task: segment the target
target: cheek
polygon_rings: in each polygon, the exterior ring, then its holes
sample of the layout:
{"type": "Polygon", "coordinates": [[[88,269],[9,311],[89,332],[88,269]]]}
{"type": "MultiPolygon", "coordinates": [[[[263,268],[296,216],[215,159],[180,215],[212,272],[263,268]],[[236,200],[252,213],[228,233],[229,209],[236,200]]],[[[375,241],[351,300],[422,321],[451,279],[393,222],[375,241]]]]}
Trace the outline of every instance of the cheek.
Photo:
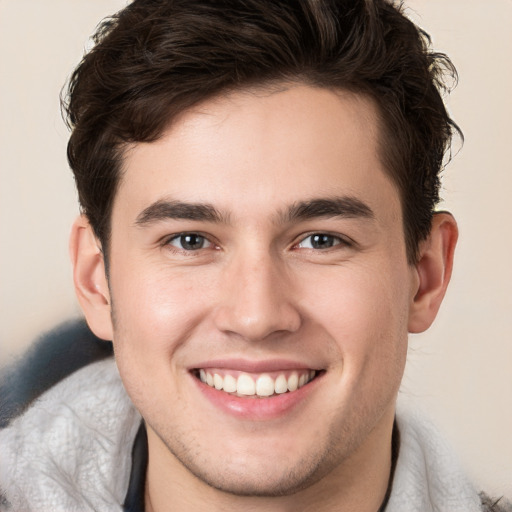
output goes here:
{"type": "Polygon", "coordinates": [[[377,374],[402,372],[407,346],[408,289],[404,280],[404,272],[395,267],[381,263],[378,267],[364,266],[357,268],[338,268],[323,277],[317,275],[314,282],[307,283],[302,296],[308,296],[309,300],[304,302],[307,313],[317,325],[322,325],[336,345],[345,372],[357,374],[367,371],[377,374]]]}
{"type": "Polygon", "coordinates": [[[185,393],[187,379],[183,379],[184,369],[181,356],[197,329],[198,318],[203,310],[203,301],[198,300],[197,289],[202,284],[184,276],[170,276],[165,272],[145,272],[140,270],[131,272],[123,271],[119,266],[117,275],[112,275],[111,286],[113,312],[115,360],[125,387],[133,402],[143,416],[151,417],[154,411],[162,409],[162,400],[177,407],[185,393]]]}
{"type": "Polygon", "coordinates": [[[198,316],[202,314],[210,298],[212,287],[206,276],[199,272],[178,272],[163,268],[156,268],[144,271],[145,265],[139,265],[131,271],[120,268],[112,277],[111,284],[112,297],[115,314],[115,330],[122,331],[124,336],[117,341],[125,343],[125,336],[132,343],[145,342],[146,348],[151,351],[166,350],[173,341],[178,342],[182,336],[186,335],[195,324],[198,316]]]}
{"type": "Polygon", "coordinates": [[[137,269],[122,268],[120,264],[111,277],[111,289],[113,312],[114,336],[114,348],[118,367],[126,387],[135,404],[146,407],[153,393],[156,381],[164,389],[173,390],[178,399],[183,381],[180,377],[183,371],[182,358],[182,348],[188,346],[200,324],[199,318],[207,316],[206,305],[211,299],[209,295],[211,287],[204,277],[172,273],[161,269],[152,271],[144,270],[145,265],[138,265],[137,269]]]}

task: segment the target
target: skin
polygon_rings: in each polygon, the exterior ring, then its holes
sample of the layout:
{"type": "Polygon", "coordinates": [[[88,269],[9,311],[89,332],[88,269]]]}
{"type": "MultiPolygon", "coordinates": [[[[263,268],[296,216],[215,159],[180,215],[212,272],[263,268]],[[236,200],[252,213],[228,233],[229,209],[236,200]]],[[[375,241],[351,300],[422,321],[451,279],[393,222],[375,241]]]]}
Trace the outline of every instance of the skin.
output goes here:
{"type": "Polygon", "coordinates": [[[239,91],[208,101],[179,117],[157,142],[131,145],[125,153],[124,171],[113,207],[109,280],[105,275],[103,256],[86,218],[80,217],[72,230],[71,249],[77,293],[91,328],[102,338],[113,339],[117,364],[128,393],[147,423],[149,451],[146,497],[148,510],[290,510],[332,510],[377,511],[383,499],[389,479],[391,438],[396,397],[405,366],[408,331],[421,332],[433,322],[449,280],[458,229],[450,214],[435,215],[431,235],[422,245],[417,265],[407,263],[401,206],[397,190],[386,173],[379,156],[377,111],[372,101],[360,95],[294,84],[279,89],[239,91]],[[269,419],[244,418],[225,412],[207,399],[190,369],[219,358],[257,362],[285,359],[322,372],[303,399],[290,410],[269,419]],[[347,198],[364,209],[357,211],[293,216],[294,206],[323,198],[346,206],[347,198]],[[197,212],[197,204],[215,207],[217,218],[176,219],[176,200],[197,212]],[[198,249],[183,248],[181,233],[200,234],[198,249]],[[312,245],[312,234],[325,234],[323,246],[312,245]]]}

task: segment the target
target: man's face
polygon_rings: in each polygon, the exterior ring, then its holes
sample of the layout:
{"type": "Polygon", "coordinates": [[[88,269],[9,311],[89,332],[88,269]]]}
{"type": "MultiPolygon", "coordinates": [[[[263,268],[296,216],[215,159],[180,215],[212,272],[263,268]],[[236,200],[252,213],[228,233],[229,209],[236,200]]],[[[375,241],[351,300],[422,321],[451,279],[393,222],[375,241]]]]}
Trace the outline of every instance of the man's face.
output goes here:
{"type": "Polygon", "coordinates": [[[388,446],[395,401],[406,357],[408,313],[418,283],[414,268],[407,265],[400,200],[396,189],[384,171],[378,154],[376,110],[370,100],[353,94],[297,85],[277,91],[244,91],[209,101],[180,116],[159,141],[134,145],[126,151],[122,178],[113,209],[110,260],[110,290],[113,309],[115,357],[126,389],[147,422],[151,460],[174,468],[176,474],[193,474],[214,487],[240,494],[285,494],[307,486],[321,478],[354,467],[381,446],[388,446]]]}

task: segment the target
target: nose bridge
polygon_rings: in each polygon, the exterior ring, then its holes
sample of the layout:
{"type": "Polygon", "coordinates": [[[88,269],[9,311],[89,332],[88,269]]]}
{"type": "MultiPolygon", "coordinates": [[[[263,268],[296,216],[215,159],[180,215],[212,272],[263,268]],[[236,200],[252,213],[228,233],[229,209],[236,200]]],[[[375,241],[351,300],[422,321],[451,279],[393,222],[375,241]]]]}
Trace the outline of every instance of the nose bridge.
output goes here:
{"type": "Polygon", "coordinates": [[[255,341],[264,339],[273,333],[280,332],[292,332],[298,329],[301,321],[299,312],[294,305],[292,290],[288,281],[287,273],[280,259],[269,250],[260,250],[256,251],[241,251],[232,258],[226,271],[223,285],[224,291],[222,301],[217,312],[217,325],[222,331],[235,333],[244,338],[255,341]]]}

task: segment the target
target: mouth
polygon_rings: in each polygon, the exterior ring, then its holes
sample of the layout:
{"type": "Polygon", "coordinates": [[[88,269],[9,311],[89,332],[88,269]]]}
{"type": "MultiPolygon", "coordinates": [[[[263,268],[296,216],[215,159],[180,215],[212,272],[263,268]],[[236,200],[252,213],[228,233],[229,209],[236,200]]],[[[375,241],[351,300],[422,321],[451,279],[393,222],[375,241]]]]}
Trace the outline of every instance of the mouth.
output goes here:
{"type": "Polygon", "coordinates": [[[269,359],[264,361],[230,358],[202,362],[189,369],[189,374],[196,383],[201,394],[216,410],[234,417],[238,420],[255,422],[274,420],[280,421],[289,417],[291,413],[309,405],[311,398],[319,395],[315,392],[326,373],[326,369],[312,368],[300,362],[287,359],[269,359]]]}
{"type": "Polygon", "coordinates": [[[318,377],[322,371],[311,369],[303,369],[267,372],[263,373],[252,373],[234,370],[215,368],[199,368],[193,370],[192,374],[203,383],[212,388],[230,395],[238,397],[266,399],[295,392],[300,389],[306,386],[318,377]]]}

